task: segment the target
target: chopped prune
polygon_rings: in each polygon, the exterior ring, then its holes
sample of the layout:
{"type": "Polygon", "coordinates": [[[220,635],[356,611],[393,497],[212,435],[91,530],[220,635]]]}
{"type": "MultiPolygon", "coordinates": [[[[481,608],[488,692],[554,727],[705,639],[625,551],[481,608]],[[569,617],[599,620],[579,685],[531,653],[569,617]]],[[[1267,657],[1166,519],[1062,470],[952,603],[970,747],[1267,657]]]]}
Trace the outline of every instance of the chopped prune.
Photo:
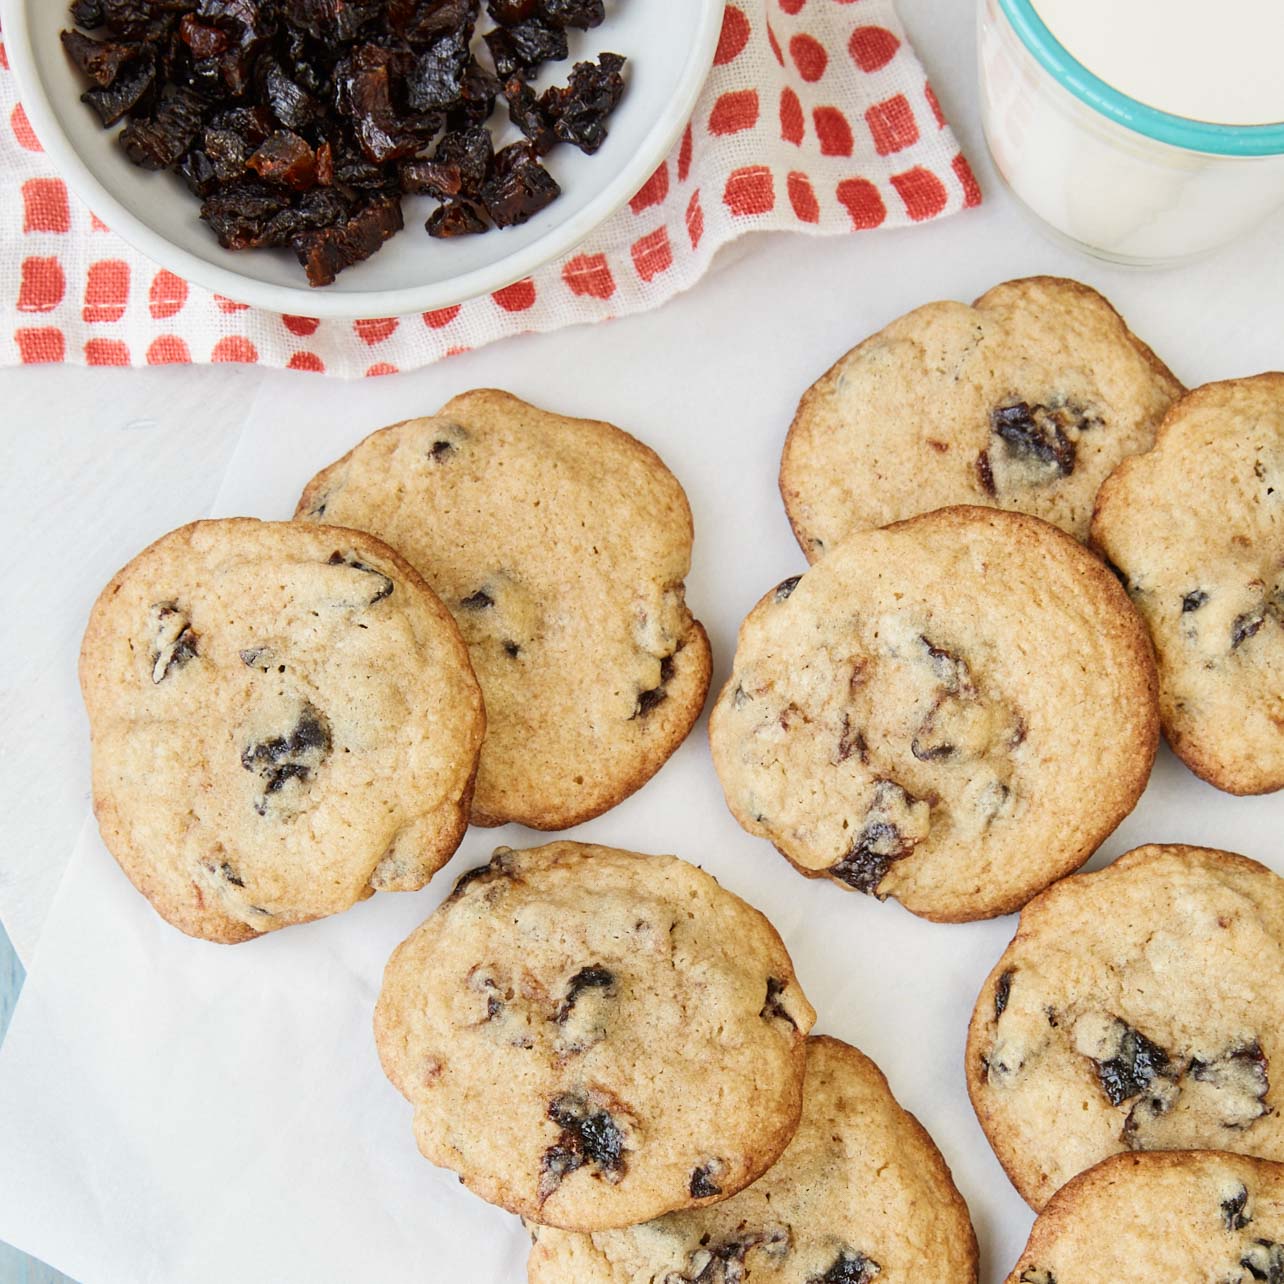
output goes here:
{"type": "Polygon", "coordinates": [[[991,413],[991,430],[1005,442],[1013,454],[1054,468],[1061,476],[1070,476],[1076,465],[1076,445],[1066,434],[1061,421],[1065,412],[1022,401],[993,409],[991,413]]]}
{"type": "Polygon", "coordinates": [[[790,577],[780,583],[776,588],[773,595],[773,600],[778,603],[786,601],[792,594],[803,576],[799,575],[790,577]]]}
{"type": "Polygon", "coordinates": [[[881,1266],[861,1252],[844,1247],[830,1268],[823,1274],[809,1277],[806,1284],[867,1284],[881,1273],[881,1266]]]}
{"type": "Polygon", "coordinates": [[[198,654],[198,636],[191,628],[187,615],[173,601],[153,605],[150,612],[153,640],[151,655],[153,684],[159,684],[175,670],[181,668],[198,654]]]}
{"type": "Polygon", "coordinates": [[[797,1022],[781,1002],[781,998],[787,987],[786,982],[770,976],[767,981],[765,1002],[759,1014],[763,1020],[783,1020],[797,1030],[797,1022]]]}
{"type": "Polygon", "coordinates": [[[597,989],[609,996],[615,992],[616,978],[610,970],[599,965],[591,965],[582,969],[572,977],[569,983],[566,996],[559,1004],[553,1019],[559,1024],[565,1023],[581,994],[590,989],[597,989]]]}
{"type": "Polygon", "coordinates": [[[979,483],[984,491],[991,497],[995,497],[997,493],[992,467],[988,451],[982,450],[977,457],[975,466],[979,483]]]}
{"type": "Polygon", "coordinates": [[[246,770],[256,772],[264,783],[262,795],[254,804],[259,815],[266,815],[268,797],[278,793],[292,780],[307,781],[331,750],[332,744],[329,727],[323,715],[311,704],[305,703],[293,730],[287,735],[274,737],[248,746],[241,754],[241,763],[246,770]]]}
{"type": "Polygon", "coordinates": [[[867,740],[862,730],[851,726],[850,715],[844,711],[842,729],[839,739],[837,753],[837,762],[841,763],[854,755],[863,763],[867,763],[869,754],[867,740]]]}
{"type": "Polygon", "coordinates": [[[496,227],[521,225],[557,198],[561,189],[553,178],[540,164],[535,150],[530,143],[513,143],[496,153],[492,172],[481,188],[480,198],[496,227]]]}
{"type": "Polygon", "coordinates": [[[582,62],[575,65],[567,87],[548,89],[540,99],[546,115],[552,119],[554,132],[559,139],[574,145],[587,154],[595,154],[607,136],[606,122],[623,95],[624,83],[621,73],[625,60],[622,56],[608,52],[601,54],[597,63],[582,62]]]}
{"type": "Polygon", "coordinates": [[[782,1259],[788,1252],[792,1243],[790,1229],[782,1225],[751,1231],[744,1229],[742,1225],[733,1236],[721,1241],[710,1241],[707,1236],[701,1242],[701,1247],[688,1257],[687,1274],[672,1272],[665,1276],[665,1284],[742,1284],[746,1277],[745,1260],[751,1251],[758,1251],[771,1259],[782,1259]]]}
{"type": "Polygon", "coordinates": [[[666,699],[668,695],[666,688],[668,683],[672,680],[675,670],[673,656],[666,656],[660,662],[660,682],[657,687],[642,691],[638,694],[636,706],[630,720],[643,718],[666,699]]]}
{"type": "Polygon", "coordinates": [[[1184,595],[1182,599],[1182,614],[1190,613],[1198,610],[1208,602],[1209,594],[1203,590],[1195,590],[1184,595]]]}
{"type": "Polygon", "coordinates": [[[1117,1050],[1113,1056],[1096,1062],[1098,1076],[1103,1090],[1113,1105],[1117,1106],[1143,1092],[1157,1076],[1165,1075],[1169,1068],[1169,1058],[1164,1049],[1124,1022],[1119,1022],[1120,1030],[1117,1050]]]}
{"type": "Polygon", "coordinates": [[[366,605],[371,606],[391,596],[394,591],[394,581],[388,576],[351,555],[344,555],[336,550],[327,561],[329,565],[345,565],[355,570],[377,577],[379,583],[372,597],[370,597],[366,605]]]}
{"type": "Polygon", "coordinates": [[[1245,1212],[1248,1200],[1248,1192],[1246,1187],[1241,1184],[1234,1194],[1222,1200],[1220,1206],[1224,1226],[1227,1231],[1231,1232],[1242,1229],[1252,1220],[1245,1212]]]}
{"type": "Polygon", "coordinates": [[[514,851],[510,848],[500,848],[495,851],[490,862],[467,871],[458,877],[447,901],[452,902],[458,900],[471,885],[480,882],[493,882],[499,879],[510,879],[514,877],[513,868],[514,851]]]}
{"type": "Polygon", "coordinates": [[[864,893],[877,895],[879,886],[893,863],[909,855],[919,840],[904,833],[892,817],[894,813],[906,813],[920,801],[893,781],[884,779],[876,782],[875,796],[865,822],[847,853],[827,870],[831,876],[864,893]]]}
{"type": "Polygon", "coordinates": [[[550,1103],[547,1116],[562,1129],[557,1142],[548,1148],[542,1157],[539,1190],[541,1202],[549,1197],[566,1176],[587,1164],[593,1164],[600,1175],[612,1182],[618,1182],[627,1170],[624,1135],[610,1112],[577,1093],[563,1093],[550,1103]]]}
{"type": "Polygon", "coordinates": [[[1231,649],[1235,650],[1244,642],[1256,635],[1264,625],[1266,618],[1266,613],[1264,609],[1241,614],[1233,622],[1231,632],[1231,649]]]}
{"type": "Polygon", "coordinates": [[[722,1189],[713,1179],[721,1167],[719,1161],[714,1160],[699,1166],[692,1171],[689,1182],[689,1192],[692,1197],[702,1199],[722,1194],[722,1189]]]}
{"type": "Polygon", "coordinates": [[[462,608],[470,610],[483,610],[494,606],[494,599],[482,588],[460,602],[462,608]]]}
{"type": "Polygon", "coordinates": [[[69,12],[77,29],[61,33],[67,55],[90,84],[83,96],[107,127],[129,118],[119,140],[131,161],[149,169],[173,169],[201,201],[201,216],[229,250],[291,245],[314,287],[330,284],[338,272],[370,256],[402,226],[401,195],[430,195],[442,204],[425,222],[435,237],[470,235],[523,223],[558,197],[561,188],[537,160],[562,140],[595,151],[623,87],[618,55],[575,66],[568,84],[537,97],[524,79],[547,61],[568,56],[566,29],[596,27],[606,14],[602,0],[488,0],[498,27],[484,35],[501,82],[474,54],[480,0],[73,0],[69,12]],[[496,155],[486,124],[502,91],[507,93],[510,116],[529,139],[496,155]],[[334,190],[314,199],[317,187],[334,190]]]}
{"type": "Polygon", "coordinates": [[[994,1008],[996,1021],[1001,1018],[1008,1004],[1014,971],[1010,969],[1002,973],[995,985],[994,1008]]]}

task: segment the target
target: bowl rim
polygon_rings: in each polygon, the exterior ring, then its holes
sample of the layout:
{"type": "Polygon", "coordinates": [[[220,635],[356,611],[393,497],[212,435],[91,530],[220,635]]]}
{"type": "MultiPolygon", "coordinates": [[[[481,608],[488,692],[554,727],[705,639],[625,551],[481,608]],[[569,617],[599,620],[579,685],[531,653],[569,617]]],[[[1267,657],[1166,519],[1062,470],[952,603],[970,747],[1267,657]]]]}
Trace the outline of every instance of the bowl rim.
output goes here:
{"type": "Polygon", "coordinates": [[[696,37],[691,45],[678,89],[651,127],[645,143],[584,207],[523,248],[482,267],[441,281],[392,290],[328,293],[326,289],[265,282],[208,261],[174,244],[122,205],[87,166],[60,127],[37,68],[27,18],[27,0],[0,0],[0,25],[22,107],[46,155],[77,196],[122,239],[153,262],[188,281],[234,301],[281,314],[339,320],[413,315],[454,306],[492,293],[525,278],[545,264],[568,253],[637,194],[672,149],[692,115],[713,63],[722,27],[725,0],[688,0],[702,5],[696,37]]]}

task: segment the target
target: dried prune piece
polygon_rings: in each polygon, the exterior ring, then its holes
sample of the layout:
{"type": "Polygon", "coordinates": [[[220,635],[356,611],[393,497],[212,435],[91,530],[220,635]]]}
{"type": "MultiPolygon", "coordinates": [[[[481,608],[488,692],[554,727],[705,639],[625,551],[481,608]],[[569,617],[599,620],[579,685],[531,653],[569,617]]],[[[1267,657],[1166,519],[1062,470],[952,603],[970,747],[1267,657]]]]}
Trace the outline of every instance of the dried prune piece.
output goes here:
{"type": "Polygon", "coordinates": [[[881,779],[876,782],[875,795],[864,824],[847,853],[826,871],[833,877],[864,893],[877,895],[879,886],[893,863],[908,856],[921,839],[905,832],[897,822],[897,818],[906,817],[921,803],[893,780],[881,779]]]}
{"type": "Polygon", "coordinates": [[[667,684],[672,680],[675,670],[673,656],[666,656],[660,662],[660,681],[657,687],[642,691],[638,694],[636,706],[630,720],[642,719],[667,698],[667,684]]]}
{"type": "Polygon", "coordinates": [[[454,200],[442,205],[427,218],[425,226],[430,235],[439,238],[448,238],[485,233],[489,226],[475,206],[467,200],[454,200]]]}
{"type": "Polygon", "coordinates": [[[472,126],[445,134],[436,148],[434,159],[438,164],[455,166],[460,176],[460,192],[471,195],[478,194],[492,168],[494,160],[494,149],[489,131],[479,126],[472,126]]]}
{"type": "Polygon", "coordinates": [[[98,115],[104,127],[114,125],[137,107],[154,88],[157,72],[153,63],[146,61],[130,66],[117,76],[109,88],[98,88],[85,91],[81,100],[93,108],[98,115]]]}
{"type": "Polygon", "coordinates": [[[462,33],[451,33],[439,37],[417,58],[413,70],[407,78],[407,91],[409,104],[418,111],[442,111],[454,105],[461,95],[463,78],[469,59],[468,37],[462,33]]]}
{"type": "Polygon", "coordinates": [[[1008,447],[1014,455],[1053,467],[1061,476],[1069,476],[1076,466],[1076,444],[1067,437],[1060,420],[1063,412],[1041,405],[1034,405],[1021,401],[996,408],[991,412],[991,429],[1008,447]]]}
{"type": "Polygon", "coordinates": [[[1223,1224],[1228,1233],[1242,1229],[1252,1220],[1245,1212],[1248,1200],[1248,1191],[1244,1185],[1240,1184],[1234,1194],[1222,1200],[1220,1206],[1223,1224]]]}
{"type": "Polygon", "coordinates": [[[137,57],[140,51],[137,45],[108,40],[104,41],[96,40],[77,31],[63,31],[60,35],[61,42],[76,65],[83,74],[102,89],[111,86],[124,65],[137,57]]]}
{"type": "Polygon", "coordinates": [[[1240,1265],[1247,1269],[1254,1280],[1265,1281],[1269,1284],[1284,1284],[1284,1245],[1267,1239],[1258,1239],[1240,1259],[1240,1265]]]}
{"type": "Polygon", "coordinates": [[[773,600],[778,603],[785,601],[791,596],[801,579],[801,574],[787,578],[778,585],[774,591],[773,600]]]}
{"type": "Polygon", "coordinates": [[[81,27],[92,30],[104,25],[104,16],[102,0],[73,0],[69,7],[70,16],[75,23],[81,27]]]}
{"type": "Polygon", "coordinates": [[[403,78],[412,65],[407,55],[372,44],[364,44],[357,47],[335,66],[336,103],[341,114],[353,122],[358,143],[368,159],[377,164],[414,154],[421,149],[425,140],[411,126],[415,123],[402,120],[393,103],[393,80],[403,78]]]}
{"type": "Polygon", "coordinates": [[[1231,650],[1235,650],[1244,642],[1256,635],[1263,626],[1266,620],[1266,612],[1264,608],[1239,615],[1233,622],[1231,630],[1231,650]]]}
{"type": "Polygon", "coordinates": [[[593,1164],[601,1175],[611,1182],[618,1182],[627,1170],[624,1135],[610,1112],[577,1093],[563,1093],[550,1103],[547,1116],[562,1129],[557,1142],[546,1150],[542,1158],[539,1191],[541,1203],[548,1198],[566,1176],[587,1164],[593,1164]]]}
{"type": "Polygon", "coordinates": [[[539,6],[538,0],[487,0],[487,11],[494,20],[502,26],[511,26],[528,19],[536,13],[539,6]]]}
{"type": "Polygon", "coordinates": [[[599,25],[605,20],[605,9],[604,0],[539,0],[539,12],[547,22],[563,27],[572,27],[580,29],[590,29],[599,25]]]}
{"type": "Polygon", "coordinates": [[[478,0],[389,0],[386,9],[386,22],[389,28],[413,46],[418,47],[442,35],[463,31],[466,36],[470,34],[478,12],[478,0]]]}
{"type": "Polygon", "coordinates": [[[468,888],[476,883],[490,883],[502,879],[511,879],[515,876],[514,869],[515,852],[510,848],[499,848],[494,853],[490,862],[467,871],[459,876],[446,903],[450,903],[460,899],[468,888]]]}
{"type": "Polygon", "coordinates": [[[149,613],[152,637],[151,659],[153,684],[158,684],[198,655],[199,635],[192,630],[186,613],[173,601],[153,605],[149,613]]]}
{"type": "Polygon", "coordinates": [[[1190,613],[1198,610],[1208,602],[1209,594],[1203,590],[1195,590],[1184,595],[1182,599],[1182,614],[1190,613]]]}
{"type": "Polygon", "coordinates": [[[288,735],[274,737],[249,746],[241,753],[241,763],[246,770],[256,772],[263,782],[263,794],[254,804],[258,815],[266,815],[268,796],[278,793],[292,780],[306,782],[328,755],[332,746],[330,730],[324,717],[311,703],[304,703],[294,728],[288,735]]]}
{"type": "Polygon", "coordinates": [[[302,233],[294,238],[293,247],[300,262],[305,266],[310,286],[330,285],[340,271],[369,257],[390,237],[404,226],[400,201],[393,197],[376,197],[371,203],[340,225],[302,233]]]}
{"type": "Polygon", "coordinates": [[[207,126],[202,135],[202,149],[220,183],[231,183],[245,176],[248,160],[254,149],[243,136],[234,130],[207,126]]]}
{"type": "Polygon", "coordinates": [[[131,161],[137,165],[150,170],[168,169],[177,163],[190,147],[200,129],[202,106],[200,99],[190,90],[182,88],[163,100],[151,120],[135,120],[121,132],[120,141],[131,161]]]}
{"type": "Polygon", "coordinates": [[[996,1021],[1001,1018],[1007,1006],[1010,996],[1011,985],[1014,971],[1010,969],[1000,975],[995,987],[994,1004],[995,1017],[996,1021]]]}
{"type": "Polygon", "coordinates": [[[221,243],[228,248],[237,249],[284,242],[270,239],[268,229],[274,217],[289,208],[290,196],[286,193],[253,179],[224,185],[207,197],[201,208],[201,216],[209,224],[221,243]]]}
{"type": "Polygon", "coordinates": [[[1145,1091],[1156,1077],[1166,1075],[1170,1064],[1168,1056],[1164,1049],[1121,1020],[1118,1024],[1119,1030],[1117,1051],[1110,1058],[1096,1061],[1097,1073],[1103,1090],[1113,1105],[1117,1106],[1145,1091]]]}
{"type": "Polygon", "coordinates": [[[183,15],[179,25],[179,35],[183,42],[189,48],[194,59],[216,58],[227,50],[231,41],[229,33],[222,28],[200,22],[191,12],[183,15]]]}
{"type": "Polygon", "coordinates": [[[615,994],[616,978],[610,970],[600,965],[590,965],[577,972],[570,980],[565,998],[560,1002],[553,1018],[559,1024],[565,1023],[581,994],[590,989],[600,990],[609,996],[615,994]]]}
{"type": "Polygon", "coordinates": [[[483,610],[494,606],[494,599],[482,588],[468,597],[461,600],[460,605],[463,609],[474,610],[483,610]]]}
{"type": "Polygon", "coordinates": [[[483,124],[491,115],[501,87],[499,81],[483,69],[475,58],[470,58],[461,85],[459,100],[447,113],[447,129],[452,132],[483,124]]]}
{"type": "Polygon", "coordinates": [[[863,1253],[849,1248],[843,1248],[834,1262],[823,1275],[810,1276],[805,1284],[867,1284],[881,1273],[881,1267],[863,1253]]]}
{"type": "Polygon", "coordinates": [[[606,122],[623,95],[624,83],[620,73],[626,61],[622,56],[608,52],[601,55],[597,63],[581,62],[576,64],[566,87],[548,89],[540,99],[546,115],[552,119],[554,131],[560,140],[574,144],[587,154],[595,154],[607,136],[606,122]]]}
{"type": "Polygon", "coordinates": [[[567,58],[569,50],[566,34],[562,28],[554,26],[537,17],[531,17],[506,28],[506,34],[516,59],[528,71],[533,71],[546,61],[559,61],[567,58]]]}
{"type": "Polygon", "coordinates": [[[375,577],[378,582],[373,595],[365,605],[371,606],[391,596],[394,591],[394,582],[390,577],[356,558],[352,554],[346,555],[336,551],[328,559],[328,565],[343,565],[375,577]]]}
{"type": "Polygon", "coordinates": [[[274,134],[247,159],[247,166],[265,180],[300,191],[313,187],[317,181],[317,163],[315,154],[305,139],[292,131],[284,130],[274,134]]]}
{"type": "Polygon", "coordinates": [[[540,165],[534,148],[528,143],[513,143],[496,153],[492,172],[483,185],[480,194],[483,205],[496,226],[505,227],[523,224],[532,216],[548,206],[560,193],[560,187],[548,172],[540,165]]]}
{"type": "Polygon", "coordinates": [[[721,1161],[712,1160],[695,1168],[691,1174],[689,1182],[689,1193],[694,1198],[702,1199],[722,1194],[722,1188],[716,1184],[714,1178],[721,1169],[721,1161]]]}
{"type": "Polygon", "coordinates": [[[193,194],[203,199],[211,194],[221,181],[214,165],[207,154],[198,148],[193,147],[180,163],[177,170],[193,194]]]}
{"type": "Polygon", "coordinates": [[[504,28],[498,27],[487,33],[483,37],[491,56],[497,75],[501,81],[506,82],[511,78],[522,75],[525,70],[513,42],[504,28]]]}
{"type": "Polygon", "coordinates": [[[787,988],[787,982],[770,976],[767,981],[765,1002],[758,1016],[765,1020],[783,1020],[797,1030],[797,1022],[781,1002],[781,997],[787,988]]]}
{"type": "Polygon", "coordinates": [[[322,109],[316,98],[305,88],[291,79],[275,59],[264,59],[260,65],[263,95],[267,106],[279,123],[287,129],[296,130],[307,128],[319,120],[322,109]]]}
{"type": "Polygon", "coordinates": [[[287,21],[300,28],[319,41],[331,46],[354,39],[368,25],[375,21],[382,7],[381,0],[284,0],[283,9],[287,21]]]}
{"type": "Polygon", "coordinates": [[[742,1284],[746,1277],[746,1257],[753,1250],[778,1261],[788,1254],[791,1244],[791,1235],[787,1226],[779,1225],[755,1231],[740,1229],[726,1240],[710,1242],[706,1235],[701,1247],[689,1255],[686,1274],[671,1272],[665,1277],[665,1284],[742,1284]]]}
{"type": "Polygon", "coordinates": [[[510,119],[532,144],[538,154],[543,155],[550,151],[558,140],[538,98],[530,87],[518,77],[513,76],[505,83],[503,92],[508,104],[510,119]]]}
{"type": "Polygon", "coordinates": [[[997,493],[992,467],[988,452],[984,450],[978,454],[975,464],[978,480],[984,491],[991,497],[995,497],[997,493]]]}

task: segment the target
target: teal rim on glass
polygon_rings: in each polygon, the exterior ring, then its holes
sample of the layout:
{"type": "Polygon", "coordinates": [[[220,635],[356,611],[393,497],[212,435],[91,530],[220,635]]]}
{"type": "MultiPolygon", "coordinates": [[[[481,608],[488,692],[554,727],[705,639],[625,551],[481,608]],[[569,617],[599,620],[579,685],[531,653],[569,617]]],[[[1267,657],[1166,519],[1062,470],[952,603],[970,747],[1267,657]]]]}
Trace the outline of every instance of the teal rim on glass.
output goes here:
{"type": "Polygon", "coordinates": [[[1025,47],[1054,79],[1079,100],[1128,130],[1186,150],[1221,156],[1256,157],[1284,154],[1284,123],[1243,126],[1199,121],[1162,111],[1130,98],[1097,77],[1066,50],[1035,11],[1030,0],[997,0],[998,5],[1025,47]]]}

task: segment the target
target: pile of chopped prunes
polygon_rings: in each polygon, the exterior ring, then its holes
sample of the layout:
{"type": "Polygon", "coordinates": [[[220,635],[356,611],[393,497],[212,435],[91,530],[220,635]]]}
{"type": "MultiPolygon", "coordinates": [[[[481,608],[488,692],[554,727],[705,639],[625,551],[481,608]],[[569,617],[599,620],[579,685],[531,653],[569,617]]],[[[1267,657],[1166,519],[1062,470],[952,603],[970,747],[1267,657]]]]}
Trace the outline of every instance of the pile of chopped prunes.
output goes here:
{"type": "Polygon", "coordinates": [[[605,17],[604,0],[486,0],[494,26],[473,47],[481,0],[73,0],[70,13],[77,29],[61,33],[68,54],[92,84],[83,97],[107,127],[127,120],[118,138],[132,162],[149,170],[175,169],[202,203],[201,215],[227,249],[292,246],[313,286],[330,285],[341,270],[370,256],[403,225],[402,194],[423,194],[440,201],[425,225],[432,236],[454,237],[522,223],[557,199],[561,188],[539,160],[561,141],[595,153],[607,135],[606,122],[623,93],[623,58],[611,52],[575,65],[566,84],[537,93],[529,82],[543,64],[568,58],[567,29],[597,27],[605,17]],[[500,98],[525,139],[496,151],[487,122],[500,98]]]}

